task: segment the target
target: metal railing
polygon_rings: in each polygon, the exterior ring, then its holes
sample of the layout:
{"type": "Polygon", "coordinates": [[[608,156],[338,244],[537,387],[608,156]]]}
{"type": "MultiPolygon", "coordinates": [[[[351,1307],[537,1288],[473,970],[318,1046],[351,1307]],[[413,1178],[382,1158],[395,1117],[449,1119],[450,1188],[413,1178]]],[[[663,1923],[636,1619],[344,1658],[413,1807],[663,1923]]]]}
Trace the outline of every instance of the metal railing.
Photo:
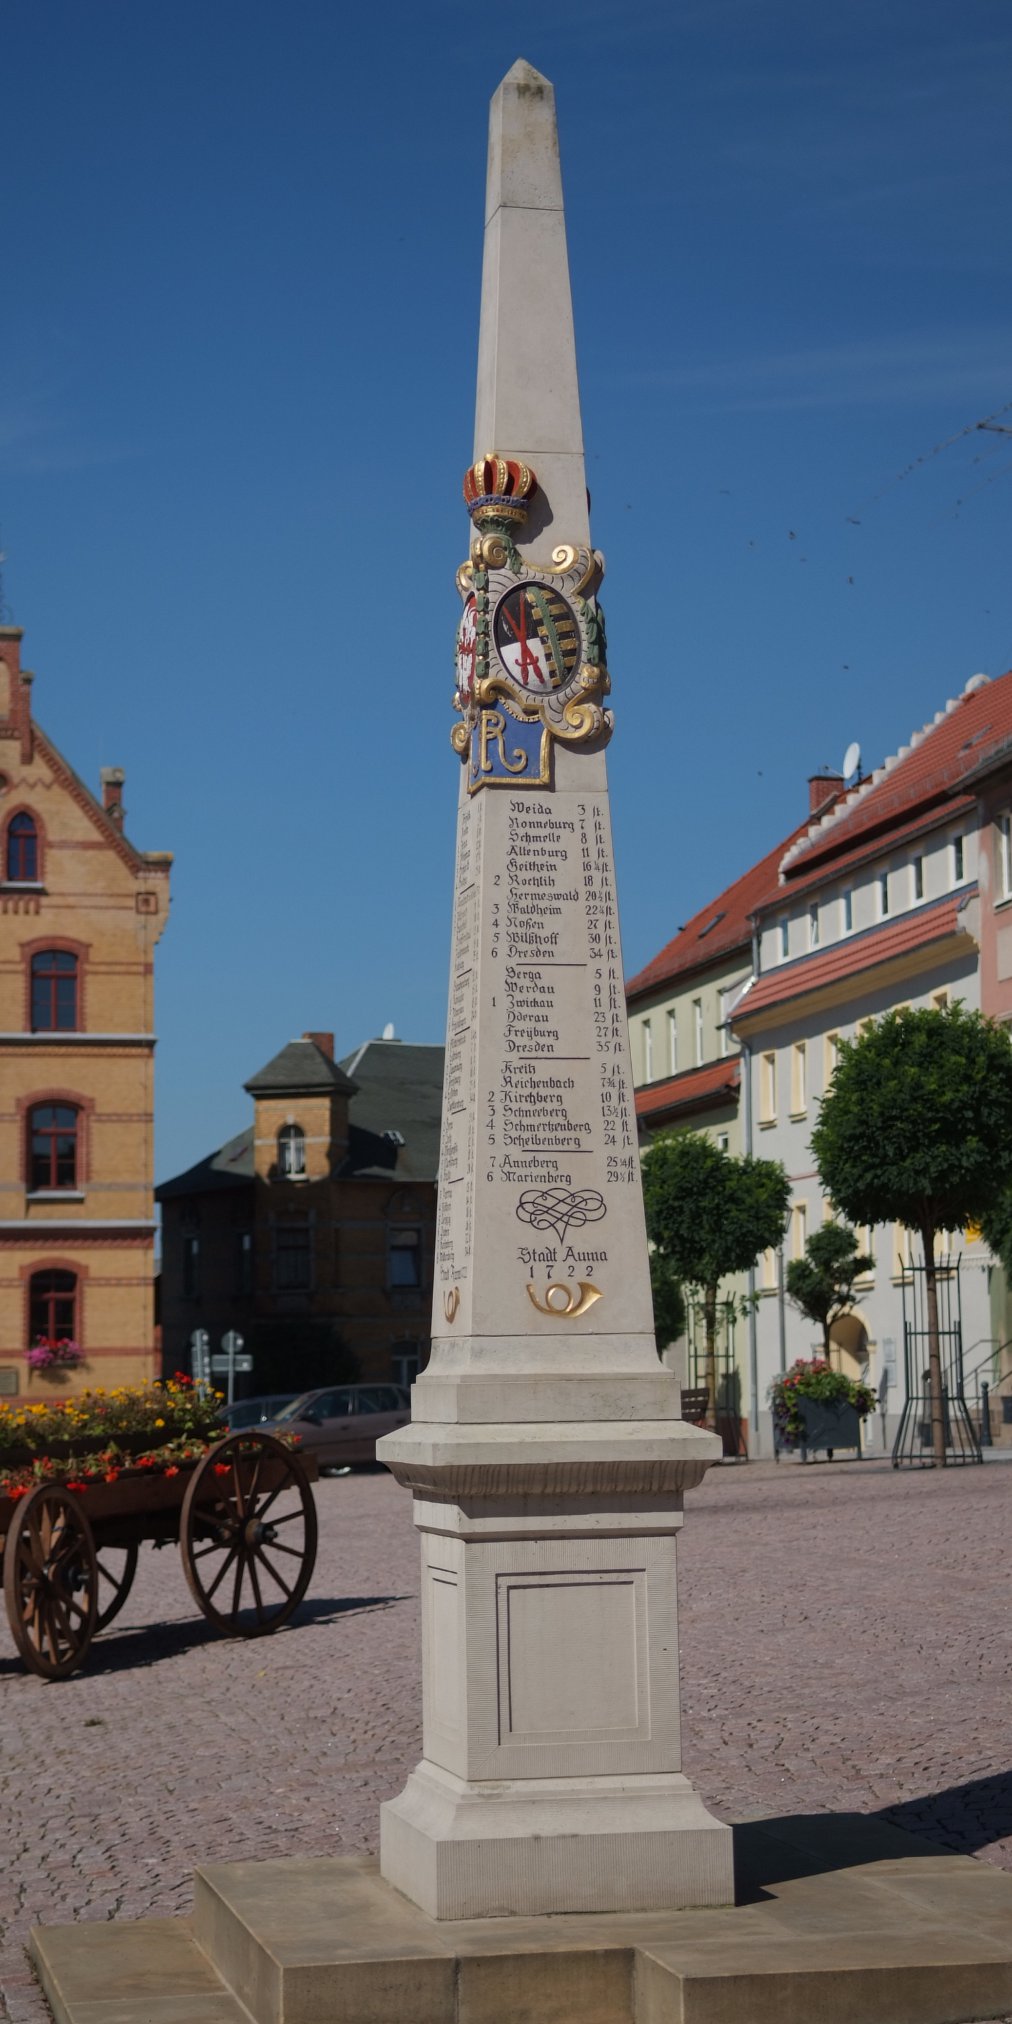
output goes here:
{"type": "Polygon", "coordinates": [[[995,1440],[995,1419],[1002,1426],[1012,1427],[1012,1341],[988,1337],[979,1339],[967,1353],[968,1360],[982,1347],[985,1353],[965,1371],[964,1382],[965,1396],[975,1418],[981,1447],[993,1447],[995,1440]],[[1001,1364],[1007,1360],[1007,1367],[1002,1371],[1001,1364]]]}

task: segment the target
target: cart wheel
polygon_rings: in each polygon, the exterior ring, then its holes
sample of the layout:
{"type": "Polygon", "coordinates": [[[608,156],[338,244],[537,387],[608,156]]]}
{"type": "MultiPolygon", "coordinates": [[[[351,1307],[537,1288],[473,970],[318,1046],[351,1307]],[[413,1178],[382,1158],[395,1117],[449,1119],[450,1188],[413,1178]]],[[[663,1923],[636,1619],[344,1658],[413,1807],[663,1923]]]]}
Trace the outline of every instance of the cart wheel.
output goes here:
{"type": "Polygon", "coordinates": [[[4,1592],[10,1627],[20,1654],[30,1670],[47,1679],[65,1678],[82,1664],[96,1627],[98,1608],[98,1571],[91,1524],[76,1497],[61,1485],[41,1485],[20,1503],[4,1549],[4,1592]]]}
{"type": "Polygon", "coordinates": [[[113,1621],[128,1597],[138,1564],[138,1547],[135,1542],[123,1547],[113,1547],[104,1545],[97,1549],[97,1566],[99,1582],[96,1632],[101,1632],[113,1621]]]}
{"type": "Polygon", "coordinates": [[[270,1633],[288,1621],[306,1592],[315,1561],[317,1538],[316,1504],[302,1466],[294,1452],[272,1436],[251,1431],[231,1435],[212,1448],[193,1474],[181,1510],[180,1541],[184,1572],[194,1598],[206,1618],[224,1635],[252,1637],[270,1633]]]}

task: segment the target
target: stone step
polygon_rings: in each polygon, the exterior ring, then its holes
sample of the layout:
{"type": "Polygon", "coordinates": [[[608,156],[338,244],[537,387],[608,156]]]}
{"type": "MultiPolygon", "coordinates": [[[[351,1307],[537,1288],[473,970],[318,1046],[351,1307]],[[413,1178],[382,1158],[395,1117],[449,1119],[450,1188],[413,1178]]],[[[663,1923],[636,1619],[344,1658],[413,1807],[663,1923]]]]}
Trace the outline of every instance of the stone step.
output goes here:
{"type": "Polygon", "coordinates": [[[759,2024],[960,2024],[1012,2011],[1012,1875],[968,1857],[953,1855],[866,1817],[829,1815],[754,1821],[735,1828],[739,1904],[730,1910],[433,1921],[382,1881],[375,1863],[362,1859],[319,1859],[213,1865],[197,1872],[193,1920],[37,1928],[32,1949],[58,2024],[446,2024],[759,2024]]]}
{"type": "Polygon", "coordinates": [[[30,1951],[57,2024],[253,2024],[248,2010],[222,1980],[194,1939],[189,1921],[181,1919],[146,1919],[129,1922],[84,1921],[74,1926],[49,1925],[34,1929],[30,1951]]]}

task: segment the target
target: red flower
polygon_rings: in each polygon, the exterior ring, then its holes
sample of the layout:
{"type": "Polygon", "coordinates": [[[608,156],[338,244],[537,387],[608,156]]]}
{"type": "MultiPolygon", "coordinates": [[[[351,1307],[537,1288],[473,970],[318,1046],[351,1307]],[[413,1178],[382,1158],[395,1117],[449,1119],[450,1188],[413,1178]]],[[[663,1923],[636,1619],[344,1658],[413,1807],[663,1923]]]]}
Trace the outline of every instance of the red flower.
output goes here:
{"type": "Polygon", "coordinates": [[[164,1472],[167,1477],[173,1477],[179,1474],[179,1469],[177,1465],[171,1465],[166,1468],[164,1472]]]}
{"type": "Polygon", "coordinates": [[[231,1465],[223,1462],[218,1462],[213,1465],[215,1475],[231,1475],[231,1465]]]}
{"type": "Polygon", "coordinates": [[[108,1484],[117,1481],[120,1471],[117,1467],[111,1467],[105,1473],[104,1479],[108,1484]]]}
{"type": "Polygon", "coordinates": [[[68,1480],[65,1487],[72,1492],[82,1493],[89,1487],[85,1481],[70,1481],[68,1480]]]}

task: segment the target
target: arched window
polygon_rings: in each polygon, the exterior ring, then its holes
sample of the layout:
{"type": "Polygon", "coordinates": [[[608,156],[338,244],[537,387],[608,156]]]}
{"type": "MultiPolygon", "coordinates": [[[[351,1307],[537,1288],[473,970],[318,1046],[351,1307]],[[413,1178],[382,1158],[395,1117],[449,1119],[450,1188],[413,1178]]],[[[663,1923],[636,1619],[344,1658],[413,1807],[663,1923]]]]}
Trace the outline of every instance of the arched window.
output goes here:
{"type": "Polygon", "coordinates": [[[39,860],[37,826],[32,816],[24,811],[12,816],[7,826],[4,875],[8,883],[37,881],[39,860]]]}
{"type": "Polygon", "coordinates": [[[31,1030],[36,1031],[75,1031],[78,1025],[78,1002],[79,968],[78,957],[69,951],[47,950],[34,953],[31,962],[31,1030]]]}
{"type": "Polygon", "coordinates": [[[283,1177],[292,1178],[304,1177],[306,1172],[305,1135],[301,1127],[295,1124],[287,1124],[278,1133],[278,1156],[279,1172],[283,1177]]]}
{"type": "Polygon", "coordinates": [[[78,1135],[79,1113],[73,1105],[48,1103],[34,1106],[29,1114],[28,1159],[28,1185],[31,1192],[76,1188],[78,1175],[78,1135]]]}
{"type": "Polygon", "coordinates": [[[41,1341],[54,1343],[64,1339],[75,1340],[77,1336],[77,1276],[72,1272],[54,1269],[36,1272],[31,1277],[29,1289],[29,1325],[30,1347],[41,1341]]]}

